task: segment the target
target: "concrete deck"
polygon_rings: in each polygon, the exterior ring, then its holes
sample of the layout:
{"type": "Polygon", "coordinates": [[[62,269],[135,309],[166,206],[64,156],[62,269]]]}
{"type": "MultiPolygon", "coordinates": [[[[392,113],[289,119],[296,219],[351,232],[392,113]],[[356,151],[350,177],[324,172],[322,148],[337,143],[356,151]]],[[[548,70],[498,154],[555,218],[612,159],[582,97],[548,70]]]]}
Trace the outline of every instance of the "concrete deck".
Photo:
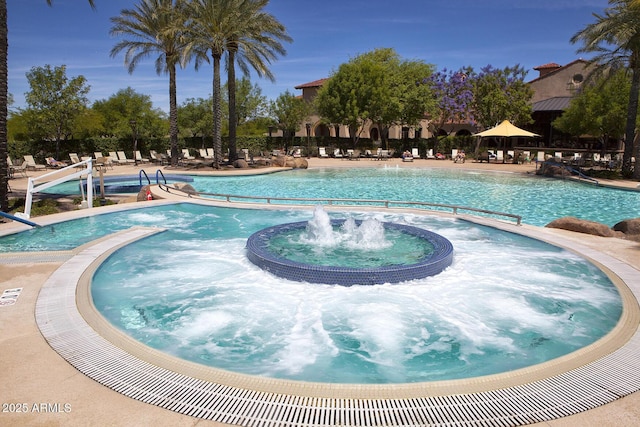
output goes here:
{"type": "MultiPolygon", "coordinates": [[[[0,400],[3,406],[0,415],[0,424],[5,425],[148,425],[152,424],[165,426],[221,425],[216,423],[183,415],[129,398],[101,385],[78,371],[53,351],[38,329],[34,315],[37,297],[42,287],[66,260],[71,258],[75,253],[61,254],[43,254],[0,260],[0,290],[23,287],[15,305],[0,307],[0,360],[4,368],[4,379],[0,388],[0,400]]],[[[553,426],[636,426],[640,417],[640,393],[636,392],[606,405],[575,415],[539,424],[553,426]]],[[[619,261],[621,266],[636,271],[640,270],[640,243],[611,238],[601,238],[562,231],[531,227],[531,231],[552,240],[557,238],[619,261]]],[[[310,159],[310,167],[334,166],[339,167],[424,167],[459,167],[520,173],[532,173],[536,165],[504,165],[468,163],[461,165],[448,161],[419,160],[409,163],[391,160],[387,162],[310,159]]],[[[134,167],[121,166],[107,174],[138,174],[134,167]]],[[[10,181],[12,189],[20,189],[22,180],[26,189],[26,179],[21,178],[10,181]]],[[[1,224],[0,229],[22,228],[15,224],[1,224]]],[[[637,182],[614,183],[635,189],[637,182]]],[[[60,216],[75,216],[74,212],[60,216]]]]}

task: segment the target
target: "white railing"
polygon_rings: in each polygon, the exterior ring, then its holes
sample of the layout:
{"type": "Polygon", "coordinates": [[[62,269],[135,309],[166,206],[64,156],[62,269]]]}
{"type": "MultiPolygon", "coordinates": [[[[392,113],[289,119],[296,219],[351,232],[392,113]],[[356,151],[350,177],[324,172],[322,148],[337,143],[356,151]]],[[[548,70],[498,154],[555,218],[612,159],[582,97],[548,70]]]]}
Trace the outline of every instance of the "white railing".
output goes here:
{"type": "Polygon", "coordinates": [[[34,178],[30,177],[28,181],[26,196],[24,213],[16,213],[17,217],[29,219],[32,206],[33,194],[64,182],[87,175],[86,208],[92,208],[93,204],[93,187],[92,176],[93,166],[93,159],[89,158],[80,162],[51,172],[34,178]],[[48,179],[54,176],[72,169],[82,168],[86,164],[86,168],[50,181],[48,179]],[[37,186],[36,182],[47,181],[37,186]]]}

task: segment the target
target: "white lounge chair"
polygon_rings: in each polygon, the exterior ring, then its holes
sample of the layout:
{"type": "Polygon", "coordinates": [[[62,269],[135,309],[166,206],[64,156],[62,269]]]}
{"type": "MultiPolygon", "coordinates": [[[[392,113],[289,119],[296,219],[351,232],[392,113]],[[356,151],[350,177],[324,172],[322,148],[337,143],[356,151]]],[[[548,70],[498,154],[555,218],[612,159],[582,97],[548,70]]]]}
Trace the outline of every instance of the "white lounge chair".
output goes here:
{"type": "Polygon", "coordinates": [[[24,155],[23,158],[27,165],[25,166],[29,169],[36,170],[42,170],[46,168],[46,166],[41,164],[37,164],[34,159],[32,155],[24,155]]]}
{"type": "Polygon", "coordinates": [[[342,158],[343,156],[341,150],[339,148],[335,148],[337,149],[334,149],[333,156],[335,158],[342,158]]]}
{"type": "Polygon", "coordinates": [[[436,159],[436,158],[433,152],[433,149],[428,149],[427,152],[426,158],[429,159],[436,159]]]}
{"type": "Polygon", "coordinates": [[[128,159],[124,151],[116,151],[117,157],[120,163],[125,164],[131,164],[135,163],[135,160],[131,159],[128,159]]]}
{"type": "Polygon", "coordinates": [[[319,150],[318,157],[323,158],[328,158],[329,156],[326,152],[326,148],[324,147],[319,147],[318,150],[319,150]]]}
{"type": "Polygon", "coordinates": [[[412,157],[415,159],[420,159],[421,157],[419,153],[419,149],[417,148],[412,148],[412,157]]]}
{"type": "Polygon", "coordinates": [[[140,151],[138,150],[136,151],[135,152],[135,160],[139,162],[145,163],[149,163],[150,161],[151,160],[147,158],[143,158],[140,151]]]}
{"type": "Polygon", "coordinates": [[[185,148],[186,149],[182,149],[182,153],[183,159],[190,160],[194,160],[195,158],[195,156],[190,155],[189,149],[185,148]]]}

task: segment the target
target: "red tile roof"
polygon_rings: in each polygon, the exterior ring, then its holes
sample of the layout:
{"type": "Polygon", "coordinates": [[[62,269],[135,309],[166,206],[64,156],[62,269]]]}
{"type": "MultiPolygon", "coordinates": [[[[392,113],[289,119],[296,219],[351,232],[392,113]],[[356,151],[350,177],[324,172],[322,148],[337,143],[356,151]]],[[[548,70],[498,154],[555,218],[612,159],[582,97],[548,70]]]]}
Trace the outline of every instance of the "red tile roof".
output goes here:
{"type": "Polygon", "coordinates": [[[559,68],[561,67],[559,64],[555,63],[548,63],[535,67],[533,67],[534,70],[547,69],[555,68],[559,68]]]}
{"type": "Polygon", "coordinates": [[[295,86],[295,89],[311,88],[316,87],[321,87],[328,79],[329,78],[325,78],[317,80],[311,82],[295,86]]]}

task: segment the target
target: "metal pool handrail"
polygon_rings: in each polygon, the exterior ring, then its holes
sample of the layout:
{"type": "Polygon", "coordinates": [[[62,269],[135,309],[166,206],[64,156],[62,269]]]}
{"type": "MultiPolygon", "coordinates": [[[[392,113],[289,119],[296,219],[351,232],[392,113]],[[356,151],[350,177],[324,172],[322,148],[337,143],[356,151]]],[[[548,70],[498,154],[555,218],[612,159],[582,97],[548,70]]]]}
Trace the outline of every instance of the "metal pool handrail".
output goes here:
{"type": "Polygon", "coordinates": [[[338,204],[341,205],[381,205],[387,208],[395,206],[399,207],[414,206],[420,208],[435,208],[450,209],[455,216],[460,211],[466,211],[504,217],[515,220],[517,225],[521,225],[523,219],[520,215],[462,206],[436,203],[409,201],[399,201],[380,199],[353,199],[331,198],[301,198],[262,196],[249,196],[215,193],[199,192],[195,194],[162,184],[159,184],[159,188],[169,194],[173,191],[181,193],[188,197],[199,196],[204,196],[222,198],[229,202],[255,200],[263,201],[269,204],[280,202],[305,202],[324,203],[330,205],[338,204]]]}

